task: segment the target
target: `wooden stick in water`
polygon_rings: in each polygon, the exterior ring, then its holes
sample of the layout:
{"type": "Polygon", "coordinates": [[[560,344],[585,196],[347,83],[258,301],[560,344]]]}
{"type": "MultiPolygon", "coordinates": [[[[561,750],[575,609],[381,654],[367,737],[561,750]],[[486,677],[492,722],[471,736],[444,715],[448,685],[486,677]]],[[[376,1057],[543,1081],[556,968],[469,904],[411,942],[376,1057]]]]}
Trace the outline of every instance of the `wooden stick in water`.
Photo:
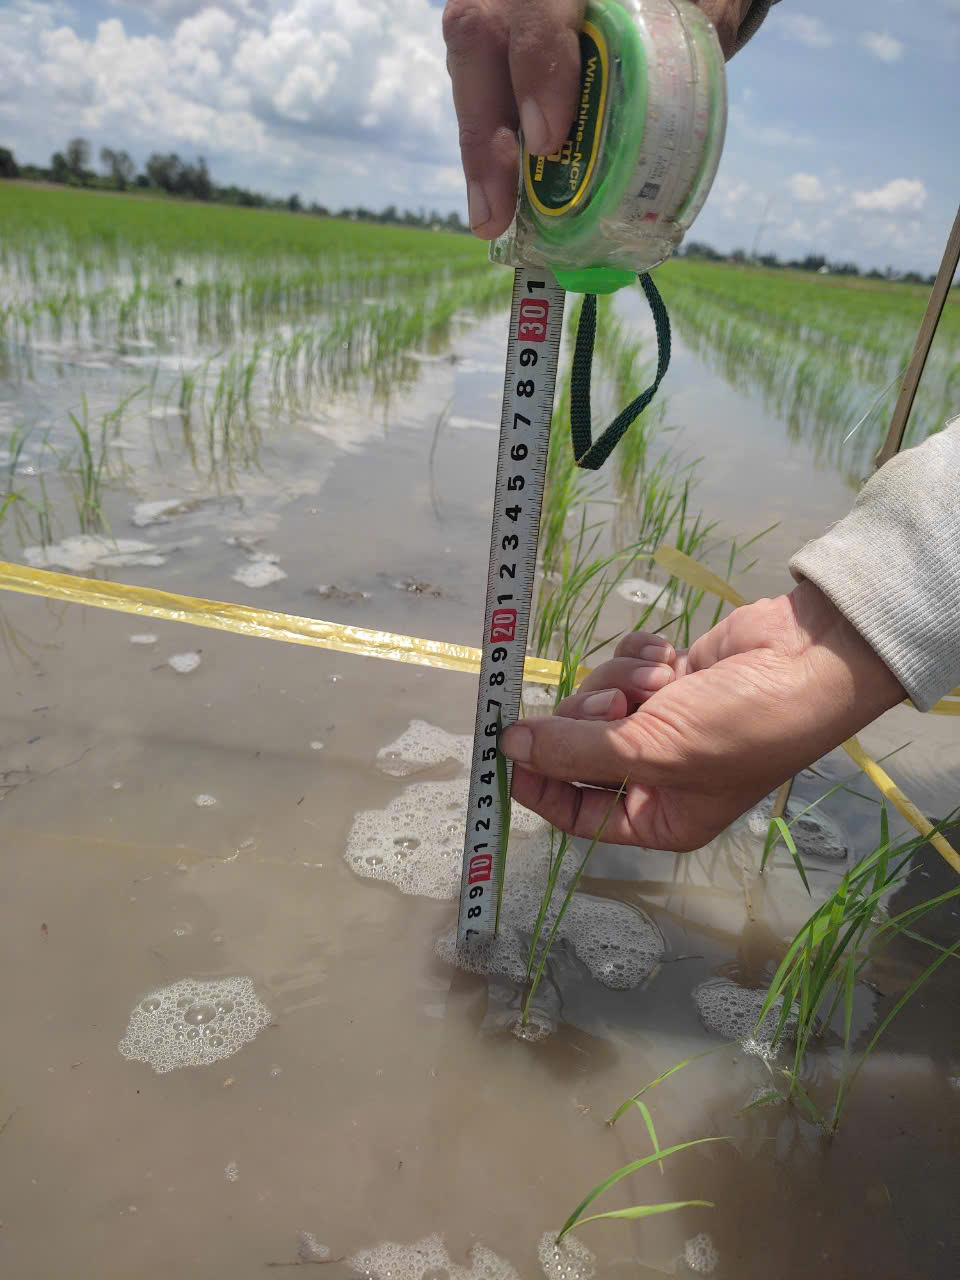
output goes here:
{"type": "Polygon", "coordinates": [[[919,331],[911,359],[904,377],[885,440],[875,459],[875,466],[879,468],[898,452],[901,447],[910,413],[926,361],[949,290],[960,259],[960,207],[957,212],[919,331]]]}

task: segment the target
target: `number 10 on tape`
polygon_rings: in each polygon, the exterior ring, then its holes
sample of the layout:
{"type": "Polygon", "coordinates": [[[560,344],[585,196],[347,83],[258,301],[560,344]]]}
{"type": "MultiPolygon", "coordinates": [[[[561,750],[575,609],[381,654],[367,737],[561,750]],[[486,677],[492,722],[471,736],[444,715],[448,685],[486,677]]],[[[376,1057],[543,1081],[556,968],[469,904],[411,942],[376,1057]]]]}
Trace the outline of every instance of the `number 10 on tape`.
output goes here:
{"type": "Polygon", "coordinates": [[[522,267],[515,272],[506,364],[483,631],[482,657],[465,834],[458,932],[459,945],[473,947],[493,937],[502,864],[499,856],[502,822],[497,782],[498,720],[505,726],[517,719],[536,565],[537,546],[562,328],[564,293],[547,270],[522,267]]]}

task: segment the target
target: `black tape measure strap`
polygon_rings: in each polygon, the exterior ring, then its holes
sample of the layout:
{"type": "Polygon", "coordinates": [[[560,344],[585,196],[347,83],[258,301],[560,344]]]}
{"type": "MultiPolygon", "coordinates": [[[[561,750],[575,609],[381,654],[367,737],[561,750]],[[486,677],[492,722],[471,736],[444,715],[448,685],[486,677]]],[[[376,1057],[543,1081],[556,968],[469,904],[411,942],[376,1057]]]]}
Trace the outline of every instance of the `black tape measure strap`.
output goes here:
{"type": "Polygon", "coordinates": [[[665,305],[648,272],[637,276],[653,313],[657,341],[658,359],[654,382],[625,408],[602,433],[595,443],[592,438],[591,377],[596,331],[596,295],[584,295],[571,371],[570,398],[570,419],[572,446],[576,465],[585,469],[596,470],[600,468],[628,429],[652,400],[668,367],[671,353],[671,329],[665,305]]]}

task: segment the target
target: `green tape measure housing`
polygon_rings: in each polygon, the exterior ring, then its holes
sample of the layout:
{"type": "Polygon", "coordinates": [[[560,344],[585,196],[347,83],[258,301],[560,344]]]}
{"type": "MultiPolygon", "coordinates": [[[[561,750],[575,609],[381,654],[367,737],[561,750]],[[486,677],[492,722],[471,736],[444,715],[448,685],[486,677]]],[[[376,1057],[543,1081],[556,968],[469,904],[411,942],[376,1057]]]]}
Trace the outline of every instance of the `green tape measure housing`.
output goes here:
{"type": "Polygon", "coordinates": [[[668,257],[701,207],[715,175],[725,128],[726,102],[723,58],[711,23],[687,0],[595,0],[587,6],[581,39],[581,83],[576,116],[564,146],[551,156],[535,156],[523,147],[521,189],[516,218],[510,230],[491,246],[491,260],[507,265],[548,266],[567,291],[609,294],[668,257]]]}

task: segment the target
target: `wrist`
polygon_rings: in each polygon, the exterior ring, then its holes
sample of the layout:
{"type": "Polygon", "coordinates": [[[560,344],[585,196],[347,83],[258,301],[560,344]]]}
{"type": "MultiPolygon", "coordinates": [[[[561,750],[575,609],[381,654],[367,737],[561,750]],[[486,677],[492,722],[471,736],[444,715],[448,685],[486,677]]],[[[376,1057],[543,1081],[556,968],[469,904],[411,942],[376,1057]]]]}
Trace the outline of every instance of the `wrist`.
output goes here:
{"type": "Polygon", "coordinates": [[[806,663],[814,683],[839,717],[854,722],[853,733],[907,697],[904,689],[882,659],[826,595],[811,580],[803,579],[787,597],[806,663]]]}

